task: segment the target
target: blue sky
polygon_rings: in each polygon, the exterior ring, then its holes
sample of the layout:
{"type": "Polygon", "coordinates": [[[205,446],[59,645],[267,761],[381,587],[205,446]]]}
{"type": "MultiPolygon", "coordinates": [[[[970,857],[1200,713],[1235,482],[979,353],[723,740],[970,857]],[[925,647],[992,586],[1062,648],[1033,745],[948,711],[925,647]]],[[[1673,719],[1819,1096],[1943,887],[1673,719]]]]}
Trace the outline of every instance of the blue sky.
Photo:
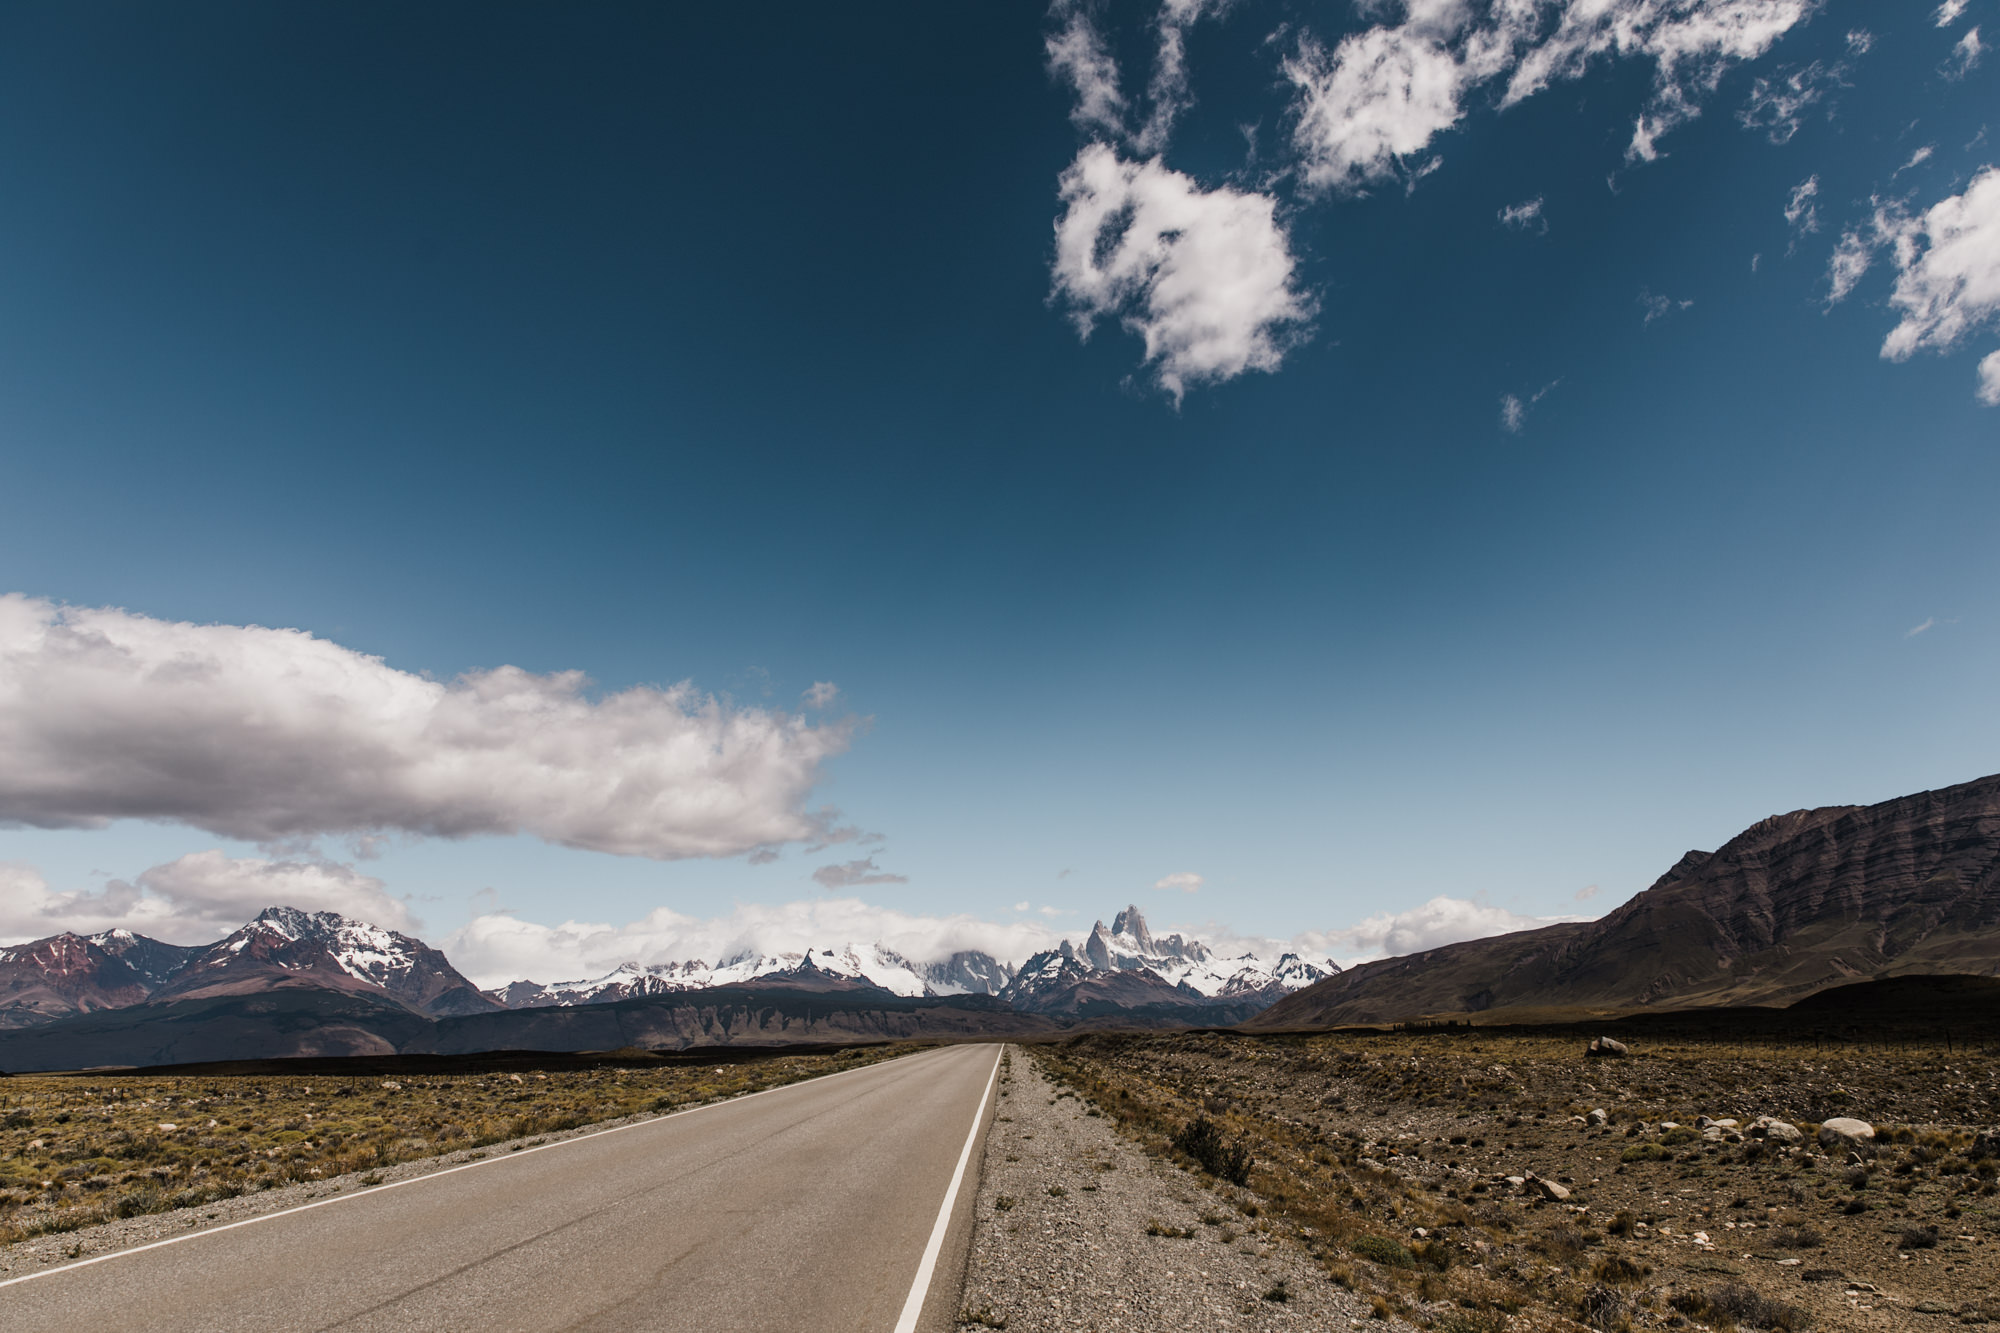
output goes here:
{"type": "Polygon", "coordinates": [[[0,664],[0,860],[12,863],[13,936],[118,916],[197,934],[269,888],[395,912],[439,940],[502,908],[528,924],[722,918],[747,903],[812,913],[853,897],[882,912],[1075,930],[1130,900],[1163,922],[1276,938],[1377,926],[1315,941],[1343,956],[1386,948],[1395,915],[1445,897],[1403,945],[1532,917],[1600,912],[1766,813],[1937,787],[1994,771],[1999,411],[2000,209],[1992,0],[1928,9],[1792,0],[1614,0],[1595,29],[1555,4],[1210,5],[787,7],[13,6],[0,29],[0,590],[23,598],[0,664]],[[533,776],[498,794],[353,801],[402,777],[339,779],[347,732],[252,733],[229,700],[287,700],[286,639],[241,658],[202,709],[143,681],[93,696],[38,636],[67,615],[200,657],[232,626],[289,627],[383,663],[385,690],[500,668],[584,672],[570,775],[617,771],[645,746],[593,701],[627,692],[654,720],[714,694],[722,717],[771,729],[725,833],[609,834],[533,776]],[[292,777],[239,783],[279,744],[292,777]]]}

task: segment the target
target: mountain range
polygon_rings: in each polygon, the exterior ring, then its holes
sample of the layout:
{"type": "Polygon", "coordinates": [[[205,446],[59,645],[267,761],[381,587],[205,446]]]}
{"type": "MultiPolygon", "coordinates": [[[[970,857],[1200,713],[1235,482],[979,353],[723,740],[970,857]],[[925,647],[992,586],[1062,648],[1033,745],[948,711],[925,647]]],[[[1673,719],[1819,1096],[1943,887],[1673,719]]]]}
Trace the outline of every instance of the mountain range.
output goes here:
{"type": "Polygon", "coordinates": [[[844,1040],[1058,1030],[1081,1022],[1157,1027],[1230,1024],[1249,1018],[1276,999],[1338,969],[1287,954],[1272,962],[1250,954],[1223,961],[1198,940],[1153,937],[1136,906],[1094,926],[1080,948],[1067,941],[1016,969],[984,952],[960,952],[932,962],[915,962],[878,943],[768,953],[750,950],[713,965],[698,959],[622,965],[602,977],[568,982],[519,981],[482,993],[438,951],[417,938],[331,913],[275,906],[213,945],[176,946],[124,931],[52,937],[0,950],[0,1068],[32,1069],[301,1055],[463,1052],[488,1049],[598,1049],[597,1043],[681,1046],[732,1041],[844,1040]]]}
{"type": "Polygon", "coordinates": [[[2000,975],[2000,775],[1870,805],[1803,809],[1761,820],[1713,852],[1689,851],[1650,887],[1598,921],[1552,925],[1360,965],[1299,991],[1258,1014],[1251,1027],[1306,1028],[1550,1009],[1643,1010],[1750,1004],[1779,1006],[1825,989],[1875,978],[1917,974],[2000,975]]]}

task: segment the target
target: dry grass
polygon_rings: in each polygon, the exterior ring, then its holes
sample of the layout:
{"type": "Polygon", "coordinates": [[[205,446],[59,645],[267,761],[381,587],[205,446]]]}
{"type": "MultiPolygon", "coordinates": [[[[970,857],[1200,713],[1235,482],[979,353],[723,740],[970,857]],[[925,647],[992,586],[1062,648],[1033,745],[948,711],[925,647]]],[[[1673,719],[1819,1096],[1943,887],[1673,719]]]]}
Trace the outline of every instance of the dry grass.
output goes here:
{"type": "Polygon", "coordinates": [[[112,1219],[192,1207],[276,1186],[325,1178],[735,1096],[885,1059],[913,1048],[898,1045],[732,1064],[391,1077],[264,1076],[94,1077],[19,1075],[0,1081],[0,1243],[69,1231],[112,1219]]]}
{"type": "Polygon", "coordinates": [[[1877,1298],[1852,1282],[1901,1293],[1893,1326],[1918,1304],[1972,1318],[1964,1297],[2000,1285],[2000,1162],[1974,1154],[1974,1133],[2000,1119],[2000,1061],[1980,1053],[1687,1042],[1604,1062],[1583,1059],[1579,1039],[1472,1031],[1242,1038],[1219,1034],[1082,1037],[1039,1049],[1048,1072],[1150,1150],[1195,1172],[1240,1213],[1294,1235],[1322,1261],[1330,1277],[1431,1328],[1630,1329],[1700,1323],[1747,1328],[1835,1327],[1877,1298]],[[1749,1121],[1768,1114],[1805,1129],[1806,1143],[1790,1150],[1752,1138],[1708,1140],[1691,1127],[1700,1115],[1749,1121]],[[1881,1138],[1860,1164],[1814,1150],[1811,1131],[1833,1114],[1872,1120],[1881,1138]],[[1238,1144],[1251,1160],[1240,1187],[1185,1148],[1197,1120],[1209,1139],[1238,1144]],[[1501,1179],[1531,1170],[1570,1191],[1568,1199],[1546,1199],[1501,1179]],[[1609,1116],[1601,1128],[1583,1119],[1600,1106],[1609,1116]]]}

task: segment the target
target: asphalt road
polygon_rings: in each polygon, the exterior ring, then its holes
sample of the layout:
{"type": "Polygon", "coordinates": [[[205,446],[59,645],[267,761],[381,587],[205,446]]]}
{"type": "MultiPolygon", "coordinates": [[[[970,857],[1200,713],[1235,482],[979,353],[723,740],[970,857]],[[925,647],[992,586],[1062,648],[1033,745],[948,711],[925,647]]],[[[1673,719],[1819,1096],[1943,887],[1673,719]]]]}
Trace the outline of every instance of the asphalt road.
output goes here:
{"type": "Polygon", "coordinates": [[[987,1122],[999,1048],[988,1045],[940,1049],[454,1170],[0,1284],[0,1330],[200,1330],[618,1330],[821,1330],[894,1333],[939,1220],[956,1167],[965,1162],[954,1222],[918,1328],[949,1327],[959,1289],[952,1250],[961,1250],[980,1159],[971,1131],[987,1122]]]}

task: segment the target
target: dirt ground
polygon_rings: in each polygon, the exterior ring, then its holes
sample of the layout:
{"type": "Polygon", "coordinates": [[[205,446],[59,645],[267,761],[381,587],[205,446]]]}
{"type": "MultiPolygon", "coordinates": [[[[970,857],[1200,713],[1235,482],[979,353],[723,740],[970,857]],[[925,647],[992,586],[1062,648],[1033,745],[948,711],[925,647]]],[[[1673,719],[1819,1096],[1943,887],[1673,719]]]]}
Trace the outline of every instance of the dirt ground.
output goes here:
{"type": "Polygon", "coordinates": [[[1446,1330],[1625,1328],[1919,1329],[2000,1321],[2000,1141],[1982,1135],[2000,1121],[2000,1059],[1943,1047],[1895,1050],[1689,1041],[1634,1049],[1627,1057],[1587,1058],[1581,1039],[1459,1031],[1249,1038],[1222,1034],[1083,1037],[1038,1050],[1039,1061],[1142,1145],[1205,1176],[1220,1193],[1255,1199],[1335,1282],[1418,1324],[1446,1330]],[[1841,1116],[1869,1123],[1874,1140],[1819,1142],[1820,1123],[1841,1116]],[[1198,1119],[1215,1133],[1188,1135],[1198,1119]]]}

